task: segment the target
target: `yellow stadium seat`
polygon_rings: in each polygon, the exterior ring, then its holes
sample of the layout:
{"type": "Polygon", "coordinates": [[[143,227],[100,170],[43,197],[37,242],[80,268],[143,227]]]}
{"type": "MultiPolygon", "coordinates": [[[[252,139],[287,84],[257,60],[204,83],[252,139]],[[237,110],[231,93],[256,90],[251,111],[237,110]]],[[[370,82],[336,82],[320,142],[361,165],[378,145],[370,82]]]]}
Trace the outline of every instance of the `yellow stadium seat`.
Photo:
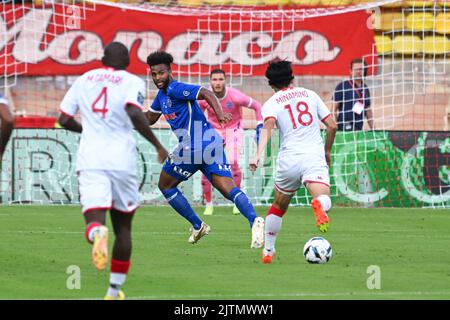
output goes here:
{"type": "Polygon", "coordinates": [[[445,12],[447,13],[440,13],[436,16],[435,27],[435,31],[442,34],[450,34],[450,12],[445,12]]]}
{"type": "Polygon", "coordinates": [[[375,38],[375,42],[378,54],[381,55],[387,54],[392,52],[392,40],[389,36],[383,35],[376,35],[375,38]]]}
{"type": "Polygon", "coordinates": [[[262,0],[261,4],[262,3],[264,5],[274,6],[275,5],[281,6],[288,5],[290,2],[290,0],[262,0]]]}
{"type": "Polygon", "coordinates": [[[397,54],[406,54],[411,55],[421,53],[423,53],[423,43],[422,39],[418,36],[408,35],[400,35],[395,37],[392,43],[392,47],[394,52],[397,54]]]}
{"type": "Polygon", "coordinates": [[[340,6],[347,5],[351,4],[351,0],[321,0],[320,3],[324,6],[340,6]]]}
{"type": "Polygon", "coordinates": [[[399,8],[403,6],[403,1],[399,0],[399,1],[393,3],[385,4],[381,7],[384,8],[399,8]]]}
{"type": "Polygon", "coordinates": [[[428,1],[405,1],[405,5],[403,6],[417,8],[430,7],[434,6],[434,1],[430,0],[428,1]]]}
{"type": "Polygon", "coordinates": [[[389,12],[385,13],[382,13],[380,16],[379,26],[381,30],[400,30],[404,29],[404,18],[403,13],[399,12],[389,12]]]}
{"type": "Polygon", "coordinates": [[[362,4],[367,3],[372,3],[375,1],[371,0],[353,0],[350,2],[354,5],[362,4]]]}
{"type": "Polygon", "coordinates": [[[233,0],[232,2],[231,0],[231,5],[240,6],[253,6],[257,5],[261,3],[261,0],[233,0]]]}
{"type": "Polygon", "coordinates": [[[424,49],[424,53],[427,54],[435,54],[440,55],[450,53],[450,40],[445,36],[427,36],[423,39],[424,49]]]}
{"type": "Polygon", "coordinates": [[[408,15],[405,20],[405,25],[407,29],[415,31],[422,31],[433,30],[434,28],[435,18],[432,12],[413,12],[408,15]]]}
{"type": "MultiPolygon", "coordinates": [[[[227,6],[232,4],[232,1],[230,0],[205,0],[204,3],[204,4],[208,5],[219,6],[227,6]]],[[[165,0],[170,2],[172,0],[165,0]]],[[[154,0],[157,1],[161,1],[159,0],[154,0]]]]}
{"type": "Polygon", "coordinates": [[[320,4],[320,0],[290,0],[291,4],[301,6],[316,6],[320,4]]]}
{"type": "Polygon", "coordinates": [[[201,6],[203,4],[204,0],[178,0],[178,5],[185,6],[201,6]]]}
{"type": "Polygon", "coordinates": [[[442,7],[450,7],[450,1],[448,0],[437,0],[437,4],[441,6],[442,7]]]}

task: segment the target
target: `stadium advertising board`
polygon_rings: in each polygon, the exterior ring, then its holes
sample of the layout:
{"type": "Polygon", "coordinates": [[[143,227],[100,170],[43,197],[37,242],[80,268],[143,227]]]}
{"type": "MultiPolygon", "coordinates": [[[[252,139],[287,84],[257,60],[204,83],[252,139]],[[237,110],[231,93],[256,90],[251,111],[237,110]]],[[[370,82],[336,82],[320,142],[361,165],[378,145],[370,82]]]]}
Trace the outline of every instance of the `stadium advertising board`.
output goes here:
{"type": "MultiPolygon", "coordinates": [[[[387,207],[450,207],[450,132],[381,132],[371,131],[369,132],[346,133],[338,132],[333,150],[331,172],[331,194],[335,205],[387,207]]],[[[78,203],[79,199],[75,165],[79,135],[60,129],[16,129],[4,157],[2,176],[3,201],[21,203],[35,202],[44,203],[78,203]]],[[[267,204],[272,201],[274,186],[273,176],[278,146],[275,139],[268,151],[263,167],[253,175],[248,171],[248,159],[255,153],[254,130],[245,130],[245,144],[241,163],[243,170],[243,188],[255,204],[267,204]]],[[[154,150],[147,141],[136,134],[138,145],[138,171],[142,201],[146,203],[167,204],[157,187],[161,166],[155,159],[154,150]]],[[[199,172],[181,186],[186,196],[196,204],[200,204],[202,195],[199,172]]],[[[155,130],[157,137],[171,150],[177,143],[174,135],[168,130],[155,130]]],[[[293,200],[292,204],[305,205],[309,203],[305,190],[301,188],[293,200]]],[[[216,199],[221,203],[229,203],[217,195],[216,199]]]]}
{"type": "Polygon", "coordinates": [[[174,15],[130,10],[98,5],[95,10],[82,10],[76,6],[57,6],[7,12],[0,20],[1,53],[7,61],[0,67],[0,71],[10,73],[25,73],[29,75],[77,75],[99,66],[104,46],[111,41],[122,41],[130,50],[132,59],[129,71],[139,74],[147,74],[146,58],[149,53],[156,50],[166,50],[175,56],[174,71],[181,75],[208,74],[212,67],[220,67],[235,75],[264,75],[267,63],[275,58],[292,60],[295,73],[318,75],[347,75],[351,59],[365,56],[369,65],[376,65],[376,55],[373,55],[374,33],[367,25],[368,14],[364,10],[336,15],[327,15],[302,19],[301,17],[293,18],[285,12],[278,17],[259,15],[246,16],[241,13],[224,13],[213,15],[174,15]]]}

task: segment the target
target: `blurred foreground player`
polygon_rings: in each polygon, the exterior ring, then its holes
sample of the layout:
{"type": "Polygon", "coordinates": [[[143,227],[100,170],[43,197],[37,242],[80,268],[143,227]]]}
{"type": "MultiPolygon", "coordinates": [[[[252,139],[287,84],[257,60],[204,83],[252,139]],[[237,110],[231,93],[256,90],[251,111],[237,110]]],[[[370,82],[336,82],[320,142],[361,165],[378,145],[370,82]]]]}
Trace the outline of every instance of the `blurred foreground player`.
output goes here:
{"type": "MultiPolygon", "coordinates": [[[[240,153],[243,147],[243,138],[244,134],[242,108],[243,107],[249,108],[254,110],[257,123],[256,130],[256,142],[258,145],[260,132],[262,125],[261,104],[255,100],[238,90],[234,88],[226,86],[226,75],[224,71],[220,69],[213,69],[210,74],[210,88],[221,104],[222,110],[231,113],[232,119],[227,123],[222,125],[218,120],[212,107],[204,100],[199,101],[199,105],[207,114],[208,120],[211,124],[220,134],[225,141],[226,154],[231,165],[231,170],[234,182],[239,189],[241,187],[242,173],[238,163],[240,153]]],[[[206,208],[203,215],[213,215],[212,191],[212,187],[205,175],[202,175],[201,183],[206,208]]],[[[237,207],[233,206],[233,214],[238,214],[240,213],[237,207]]]]}
{"type": "Polygon", "coordinates": [[[162,163],[167,156],[167,152],[152,133],[148,121],[143,112],[145,85],[144,81],[126,71],[130,61],[128,50],[122,43],[113,42],[106,46],[102,60],[104,67],[87,72],[78,78],[66,94],[61,104],[60,125],[69,130],[81,133],[81,137],[77,157],[77,167],[81,205],[86,223],[86,239],[93,244],[92,255],[94,266],[101,271],[108,265],[108,230],[105,225],[106,213],[109,209],[115,237],[111,263],[110,285],[105,300],[124,299],[124,294],[120,289],[124,282],[129,269],[132,245],[131,234],[132,218],[140,203],[136,167],[136,145],[133,135],[133,127],[156,148],[159,163],[162,163]],[[79,110],[81,115],[81,124],[73,118],[79,110]]]}
{"type": "Polygon", "coordinates": [[[263,263],[271,263],[275,250],[275,243],[276,237],[281,227],[282,219],[288,208],[291,199],[303,183],[313,199],[311,203],[318,227],[323,233],[328,230],[329,219],[327,213],[331,208],[329,180],[329,167],[331,159],[331,149],[334,141],[336,130],[336,124],[326,106],[318,95],[314,91],[299,87],[292,87],[293,73],[290,61],[275,61],[270,63],[266,71],[266,77],[275,94],[263,105],[262,112],[264,119],[264,125],[256,156],[250,163],[250,170],[255,171],[274,128],[276,124],[280,131],[281,145],[277,161],[277,167],[275,179],[275,195],[273,203],[266,216],[265,233],[265,244],[263,252],[263,263]],[[327,134],[325,147],[320,132],[320,122],[325,123],[327,134]]]}
{"type": "Polygon", "coordinates": [[[14,122],[15,118],[13,114],[10,109],[8,101],[4,96],[0,94],[0,123],[1,127],[0,136],[0,171],[2,167],[2,158],[14,127],[14,122]]]}
{"type": "Polygon", "coordinates": [[[171,68],[173,57],[168,53],[162,51],[150,54],[147,59],[154,84],[159,90],[157,95],[147,114],[150,124],[156,123],[162,114],[166,119],[177,138],[179,143],[163,166],[158,186],[171,207],[192,224],[191,235],[187,241],[193,245],[201,238],[210,232],[210,227],[202,221],[194,211],[182,193],[177,187],[182,181],[186,181],[199,170],[205,175],[215,188],[219,190],[224,197],[233,202],[249,222],[252,232],[251,248],[261,248],[264,240],[264,219],[257,216],[253,207],[245,193],[236,186],[231,175],[231,169],[223,148],[223,139],[206,119],[197,102],[203,99],[213,108],[219,123],[224,124],[231,120],[230,114],[224,113],[215,95],[209,90],[200,86],[182,83],[173,78],[171,68]]]}

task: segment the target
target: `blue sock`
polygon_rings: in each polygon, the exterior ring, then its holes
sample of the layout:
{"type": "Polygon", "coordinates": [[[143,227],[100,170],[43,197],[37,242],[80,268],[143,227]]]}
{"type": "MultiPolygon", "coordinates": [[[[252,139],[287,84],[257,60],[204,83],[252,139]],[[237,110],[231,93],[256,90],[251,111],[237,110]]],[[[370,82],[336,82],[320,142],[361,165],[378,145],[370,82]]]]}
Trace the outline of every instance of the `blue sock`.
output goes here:
{"type": "Polygon", "coordinates": [[[257,217],[257,216],[253,207],[250,201],[244,192],[242,192],[239,188],[235,187],[230,191],[228,198],[230,200],[235,204],[240,211],[248,220],[250,224],[250,226],[252,226],[254,221],[257,217]]]}
{"type": "Polygon", "coordinates": [[[164,196],[172,207],[177,212],[191,223],[194,229],[199,230],[201,227],[202,222],[200,218],[195,213],[190,205],[187,200],[178,188],[173,188],[171,189],[161,190],[164,196]]]}

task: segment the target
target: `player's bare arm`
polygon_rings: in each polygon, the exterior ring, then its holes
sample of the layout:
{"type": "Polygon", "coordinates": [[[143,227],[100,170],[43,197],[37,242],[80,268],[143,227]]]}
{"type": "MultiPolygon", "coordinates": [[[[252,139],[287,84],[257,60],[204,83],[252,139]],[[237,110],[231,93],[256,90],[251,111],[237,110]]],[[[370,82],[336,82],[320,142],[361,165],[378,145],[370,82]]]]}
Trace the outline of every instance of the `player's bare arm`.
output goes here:
{"type": "Polygon", "coordinates": [[[158,154],[157,158],[160,163],[164,162],[168,155],[167,150],[163,147],[159,141],[155,136],[150,128],[148,119],[141,110],[131,105],[127,105],[126,111],[132,122],[136,130],[147,140],[155,147],[158,154]]]}
{"type": "Polygon", "coordinates": [[[333,117],[327,117],[323,122],[326,127],[326,132],[327,132],[326,136],[325,149],[325,155],[328,166],[330,166],[331,162],[331,153],[332,147],[334,142],[337,129],[337,125],[333,117]]]}
{"type": "Polygon", "coordinates": [[[219,123],[224,124],[230,121],[232,118],[230,113],[224,113],[220,104],[218,100],[213,92],[207,89],[202,87],[199,93],[197,98],[198,100],[202,100],[204,99],[213,109],[216,115],[219,122],[219,123]]]}
{"type": "Polygon", "coordinates": [[[156,123],[159,119],[161,115],[161,113],[157,113],[149,111],[148,111],[144,113],[146,114],[145,115],[148,120],[150,126],[156,123]]]}
{"type": "Polygon", "coordinates": [[[335,120],[336,121],[337,121],[339,113],[338,107],[338,103],[336,102],[332,102],[331,113],[332,115],[335,120]]]}
{"type": "Polygon", "coordinates": [[[273,118],[267,118],[264,122],[263,128],[261,134],[260,139],[255,157],[250,161],[249,167],[250,171],[254,172],[258,166],[259,162],[264,151],[271,136],[272,136],[273,130],[275,127],[276,120],[273,118]]]}
{"type": "Polygon", "coordinates": [[[76,120],[72,117],[63,113],[62,112],[58,120],[58,121],[61,126],[67,130],[79,133],[83,132],[82,131],[82,125],[76,120]]]}
{"type": "Polygon", "coordinates": [[[14,116],[7,105],[5,104],[0,104],[0,117],[1,121],[0,144],[0,163],[1,161],[1,157],[3,154],[7,144],[10,138],[12,131],[14,127],[14,116]]]}

